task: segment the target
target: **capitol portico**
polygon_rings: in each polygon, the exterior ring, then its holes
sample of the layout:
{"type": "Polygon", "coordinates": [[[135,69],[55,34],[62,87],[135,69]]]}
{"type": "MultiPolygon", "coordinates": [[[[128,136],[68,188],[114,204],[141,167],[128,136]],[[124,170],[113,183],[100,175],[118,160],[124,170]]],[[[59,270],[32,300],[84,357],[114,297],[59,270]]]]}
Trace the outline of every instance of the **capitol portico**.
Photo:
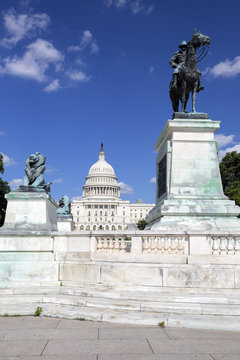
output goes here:
{"type": "Polygon", "coordinates": [[[72,201],[71,210],[73,217],[75,230],[126,230],[129,224],[135,224],[139,219],[144,219],[148,213],[154,206],[154,204],[145,204],[139,200],[137,203],[132,203],[128,200],[122,200],[120,197],[120,188],[113,168],[105,159],[105,153],[103,150],[103,144],[101,144],[101,148],[99,154],[99,160],[91,166],[88,174],[86,178],[86,183],[83,187],[83,195],[81,199],[72,201]]]}

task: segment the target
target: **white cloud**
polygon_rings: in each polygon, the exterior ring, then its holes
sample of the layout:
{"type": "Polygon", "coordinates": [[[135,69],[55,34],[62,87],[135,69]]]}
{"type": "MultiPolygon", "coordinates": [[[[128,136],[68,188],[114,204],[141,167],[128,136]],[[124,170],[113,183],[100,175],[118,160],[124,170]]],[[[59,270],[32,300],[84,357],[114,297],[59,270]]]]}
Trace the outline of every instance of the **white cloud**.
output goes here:
{"type": "Polygon", "coordinates": [[[148,15],[154,10],[155,5],[154,3],[150,4],[147,8],[146,1],[144,0],[104,0],[104,5],[107,7],[109,7],[113,5],[114,4],[116,8],[121,9],[127,8],[127,7],[131,9],[132,13],[135,15],[143,11],[148,15]]]}
{"type": "Polygon", "coordinates": [[[53,92],[59,90],[61,87],[59,83],[59,81],[60,80],[56,79],[54,80],[48,85],[44,88],[44,91],[47,92],[53,92]]]}
{"type": "Polygon", "coordinates": [[[23,39],[23,38],[32,36],[37,31],[41,30],[45,30],[50,23],[50,18],[46,13],[38,14],[17,14],[15,10],[11,8],[3,15],[4,19],[4,26],[7,32],[8,37],[3,38],[0,42],[2,46],[9,47],[13,46],[23,39]]]}
{"type": "Polygon", "coordinates": [[[0,136],[6,135],[5,134],[5,132],[1,131],[0,132],[0,136]]]}
{"type": "Polygon", "coordinates": [[[93,41],[91,44],[91,53],[96,54],[99,52],[99,48],[96,42],[97,41],[93,41]]]}
{"type": "Polygon", "coordinates": [[[239,74],[240,72],[240,56],[236,56],[233,60],[226,59],[226,60],[219,63],[211,68],[208,67],[204,72],[203,74],[205,74],[209,73],[215,77],[220,77],[233,78],[239,74]]]}
{"type": "Polygon", "coordinates": [[[151,184],[152,183],[156,183],[156,177],[154,177],[150,179],[151,184]]]}
{"type": "Polygon", "coordinates": [[[15,188],[16,188],[23,184],[23,179],[12,179],[9,183],[10,187],[15,188]]]}
{"type": "Polygon", "coordinates": [[[70,79],[74,81],[81,82],[87,82],[91,80],[91,76],[87,76],[83,71],[72,70],[74,71],[68,71],[67,74],[70,79]]]}
{"type": "Polygon", "coordinates": [[[0,67],[0,73],[32,79],[41,82],[47,80],[46,72],[51,64],[56,66],[58,63],[63,61],[63,55],[48,41],[42,39],[38,39],[26,47],[28,48],[22,58],[15,56],[12,58],[5,58],[2,62],[4,63],[0,67]]]}
{"type": "Polygon", "coordinates": [[[110,7],[112,5],[113,1],[114,0],[104,0],[104,5],[108,7],[110,7]]]}
{"type": "Polygon", "coordinates": [[[221,148],[222,148],[230,144],[233,144],[234,143],[234,139],[235,135],[231,135],[217,134],[216,136],[215,134],[215,139],[218,143],[218,147],[221,148]]]}
{"type": "Polygon", "coordinates": [[[80,196],[74,196],[74,198],[73,196],[71,200],[81,200],[83,198],[80,196]]]}
{"type": "Polygon", "coordinates": [[[152,74],[154,72],[155,68],[156,67],[150,66],[149,69],[149,74],[152,74]]]}
{"type": "Polygon", "coordinates": [[[126,184],[123,182],[119,182],[118,184],[120,187],[121,194],[131,194],[133,193],[133,189],[130,185],[126,184]]]}
{"type": "Polygon", "coordinates": [[[128,1],[129,0],[116,0],[115,5],[117,6],[115,7],[121,8],[125,7],[125,6],[128,1]]]}
{"type": "Polygon", "coordinates": [[[46,168],[45,172],[48,173],[52,173],[58,171],[58,169],[53,167],[50,165],[49,164],[46,168]]]}
{"type": "Polygon", "coordinates": [[[154,10],[155,6],[155,4],[152,4],[147,8],[146,13],[148,15],[154,10]]]}
{"type": "Polygon", "coordinates": [[[2,153],[3,157],[3,160],[4,166],[9,166],[17,164],[17,162],[12,158],[11,158],[5,154],[2,153]]]}
{"type": "Polygon", "coordinates": [[[87,48],[89,48],[91,53],[95,54],[98,53],[99,49],[99,48],[96,41],[93,37],[92,33],[88,30],[84,30],[82,36],[81,36],[79,45],[73,45],[68,47],[67,50],[73,52],[83,51],[87,48]]]}
{"type": "Polygon", "coordinates": [[[80,67],[86,67],[86,63],[80,58],[78,58],[75,60],[75,64],[76,64],[80,67]]]}
{"type": "Polygon", "coordinates": [[[220,150],[219,153],[219,159],[222,160],[222,158],[227,154],[225,153],[235,151],[239,153],[240,153],[240,144],[237,144],[232,147],[229,147],[223,150],[220,150]]]}
{"type": "Polygon", "coordinates": [[[142,11],[143,11],[145,7],[144,6],[142,3],[142,0],[136,0],[132,2],[131,3],[131,7],[133,14],[137,14],[142,11]]]}
{"type": "Polygon", "coordinates": [[[55,179],[51,182],[56,183],[63,183],[64,179],[63,181],[63,178],[58,178],[60,179],[55,179]]]}

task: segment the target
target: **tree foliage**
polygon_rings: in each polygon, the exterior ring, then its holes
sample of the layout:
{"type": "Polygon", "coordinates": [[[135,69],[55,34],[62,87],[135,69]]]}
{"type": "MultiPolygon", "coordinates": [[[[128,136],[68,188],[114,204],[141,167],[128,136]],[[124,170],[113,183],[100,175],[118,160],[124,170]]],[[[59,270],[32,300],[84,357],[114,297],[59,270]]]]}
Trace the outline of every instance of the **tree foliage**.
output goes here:
{"type": "Polygon", "coordinates": [[[240,206],[240,154],[235,151],[226,154],[222,160],[220,164],[220,169],[222,180],[224,193],[227,196],[232,200],[233,200],[237,203],[236,204],[240,206]]]}
{"type": "Polygon", "coordinates": [[[138,224],[136,224],[138,229],[140,230],[144,230],[147,224],[146,220],[145,219],[141,219],[136,223],[138,224]]]}
{"type": "MultiPolygon", "coordinates": [[[[2,180],[4,179],[0,178],[0,227],[4,224],[5,214],[6,209],[7,205],[7,201],[4,196],[4,195],[10,191],[10,186],[9,188],[8,182],[2,180]]],[[[0,173],[3,174],[4,174],[3,156],[0,153],[0,173]]]]}

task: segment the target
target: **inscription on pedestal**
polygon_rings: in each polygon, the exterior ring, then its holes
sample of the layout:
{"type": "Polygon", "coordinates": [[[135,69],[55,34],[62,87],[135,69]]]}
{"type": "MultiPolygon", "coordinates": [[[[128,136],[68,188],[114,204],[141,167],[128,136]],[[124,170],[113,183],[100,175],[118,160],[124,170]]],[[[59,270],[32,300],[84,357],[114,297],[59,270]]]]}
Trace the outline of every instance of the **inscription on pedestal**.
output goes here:
{"type": "Polygon", "coordinates": [[[166,194],[166,171],[167,163],[166,154],[159,163],[158,166],[158,198],[164,194],[165,192],[166,194]]]}

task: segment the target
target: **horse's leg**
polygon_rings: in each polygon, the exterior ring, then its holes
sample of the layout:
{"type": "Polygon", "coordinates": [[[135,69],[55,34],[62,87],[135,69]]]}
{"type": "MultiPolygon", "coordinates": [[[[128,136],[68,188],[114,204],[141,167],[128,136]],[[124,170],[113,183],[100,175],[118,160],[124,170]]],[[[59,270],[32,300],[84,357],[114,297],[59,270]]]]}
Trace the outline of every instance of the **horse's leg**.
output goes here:
{"type": "Polygon", "coordinates": [[[189,92],[186,92],[186,99],[185,104],[184,111],[186,111],[186,107],[189,97],[189,92]]]}
{"type": "Polygon", "coordinates": [[[198,81],[196,81],[193,88],[192,93],[192,112],[195,113],[196,111],[195,104],[196,98],[196,94],[198,85],[198,81]]]}
{"type": "Polygon", "coordinates": [[[181,112],[184,112],[186,107],[186,81],[181,81],[181,92],[182,90],[181,97],[182,106],[181,108],[181,112]]]}

